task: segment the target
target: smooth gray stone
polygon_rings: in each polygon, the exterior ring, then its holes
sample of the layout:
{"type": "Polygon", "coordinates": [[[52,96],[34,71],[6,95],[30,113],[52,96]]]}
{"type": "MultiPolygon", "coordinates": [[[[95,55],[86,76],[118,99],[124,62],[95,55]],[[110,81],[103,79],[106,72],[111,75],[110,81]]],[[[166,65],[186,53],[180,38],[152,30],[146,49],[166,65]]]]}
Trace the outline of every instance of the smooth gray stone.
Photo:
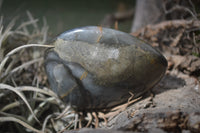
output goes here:
{"type": "Polygon", "coordinates": [[[53,42],[54,48],[47,51],[45,57],[45,66],[47,75],[52,88],[66,103],[71,104],[76,110],[92,110],[107,109],[125,102],[131,97],[130,93],[134,94],[134,97],[137,97],[158,83],[165,73],[167,66],[167,62],[163,55],[155,49],[143,41],[136,38],[126,33],[111,29],[92,26],[79,28],[65,32],[57,37],[53,42]]]}

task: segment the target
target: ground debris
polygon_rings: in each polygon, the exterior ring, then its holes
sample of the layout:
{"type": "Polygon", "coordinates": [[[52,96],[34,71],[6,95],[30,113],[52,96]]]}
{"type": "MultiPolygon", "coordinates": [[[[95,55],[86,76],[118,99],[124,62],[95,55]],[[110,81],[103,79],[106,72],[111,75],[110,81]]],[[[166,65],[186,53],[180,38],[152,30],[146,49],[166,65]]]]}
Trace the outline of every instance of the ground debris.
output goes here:
{"type": "Polygon", "coordinates": [[[129,107],[126,111],[122,112],[116,117],[108,122],[107,126],[103,128],[123,130],[127,131],[142,132],[152,132],[152,129],[158,130],[164,132],[180,132],[185,131],[192,132],[196,132],[196,133],[200,131],[200,116],[199,112],[200,108],[200,92],[199,83],[196,79],[189,76],[185,74],[176,72],[176,77],[173,73],[175,72],[171,72],[166,75],[158,85],[154,87],[152,91],[155,95],[152,100],[152,104],[155,106],[144,106],[150,101],[150,97],[145,98],[142,100],[129,107]],[[198,89],[195,88],[198,87],[198,89]]]}
{"type": "Polygon", "coordinates": [[[134,33],[132,33],[132,35],[139,37],[149,42],[150,44],[164,53],[164,55],[170,55],[168,56],[167,57],[169,64],[169,68],[170,70],[174,69],[178,69],[178,70],[190,75],[197,77],[199,77],[200,75],[200,41],[199,36],[200,36],[199,32],[200,22],[199,20],[173,20],[169,21],[165,21],[158,24],[153,25],[149,25],[141,29],[134,33]]]}
{"type": "Polygon", "coordinates": [[[169,132],[181,132],[182,130],[186,130],[194,132],[199,132],[200,130],[199,125],[200,127],[199,122],[200,114],[198,113],[194,113],[188,114],[190,113],[185,113],[179,111],[175,112],[171,112],[163,113],[164,112],[156,113],[152,113],[154,114],[149,113],[145,113],[134,118],[136,119],[132,120],[132,123],[130,123],[121,129],[125,128],[129,131],[134,131],[145,132],[149,131],[153,128],[154,129],[160,129],[169,132]]]}

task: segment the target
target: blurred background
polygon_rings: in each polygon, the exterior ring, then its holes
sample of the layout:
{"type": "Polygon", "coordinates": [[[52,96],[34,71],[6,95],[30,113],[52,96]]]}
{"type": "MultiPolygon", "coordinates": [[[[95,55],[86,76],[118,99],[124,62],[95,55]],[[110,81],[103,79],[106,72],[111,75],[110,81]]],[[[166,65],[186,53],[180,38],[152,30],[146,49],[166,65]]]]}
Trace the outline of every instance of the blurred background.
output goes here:
{"type": "MultiPolygon", "coordinates": [[[[75,0],[71,1],[63,0],[4,0],[0,11],[2,16],[4,16],[4,25],[11,21],[14,17],[18,17],[16,24],[17,26],[24,21],[28,21],[27,13],[25,12],[29,11],[33,16],[35,18],[39,19],[39,25],[42,25],[43,21],[43,18],[45,18],[49,27],[49,34],[52,34],[54,36],[64,31],[77,27],[92,25],[101,25],[104,23],[110,23],[104,21],[110,21],[105,19],[111,14],[118,12],[124,12],[133,9],[135,2],[134,0],[75,0]]],[[[126,32],[130,32],[132,21],[132,19],[127,19],[124,21],[119,23],[119,29],[126,32]]]]}

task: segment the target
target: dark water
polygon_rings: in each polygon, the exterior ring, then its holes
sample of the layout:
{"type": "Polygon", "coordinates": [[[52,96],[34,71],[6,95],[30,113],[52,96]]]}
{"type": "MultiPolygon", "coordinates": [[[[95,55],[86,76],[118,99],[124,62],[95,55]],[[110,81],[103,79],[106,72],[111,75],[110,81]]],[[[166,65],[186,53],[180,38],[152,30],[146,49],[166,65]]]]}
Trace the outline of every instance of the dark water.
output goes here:
{"type": "MultiPolygon", "coordinates": [[[[52,35],[55,35],[72,28],[83,26],[94,25],[100,25],[100,24],[102,20],[105,16],[107,14],[115,12],[118,10],[120,4],[124,4],[127,9],[132,8],[134,4],[134,0],[69,0],[15,0],[4,0],[3,3],[0,13],[0,14],[4,16],[4,22],[6,23],[10,21],[13,17],[18,16],[19,16],[19,18],[17,22],[18,24],[24,21],[28,20],[28,18],[26,14],[26,11],[30,11],[34,17],[40,19],[39,24],[42,25],[42,18],[45,17],[49,26],[49,30],[52,35]]],[[[131,20],[119,24],[119,29],[123,31],[130,32],[131,22],[131,20]]]]}

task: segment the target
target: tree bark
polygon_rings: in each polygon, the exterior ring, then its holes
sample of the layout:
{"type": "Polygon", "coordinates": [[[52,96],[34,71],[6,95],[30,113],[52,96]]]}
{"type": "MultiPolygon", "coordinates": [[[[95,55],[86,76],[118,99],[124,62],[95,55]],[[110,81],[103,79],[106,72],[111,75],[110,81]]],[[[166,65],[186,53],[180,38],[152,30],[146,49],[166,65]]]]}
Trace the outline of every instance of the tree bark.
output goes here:
{"type": "Polygon", "coordinates": [[[163,0],[137,0],[136,5],[135,15],[134,20],[132,26],[131,32],[134,32],[139,29],[147,25],[148,24],[154,24],[162,21],[163,19],[164,21],[164,15],[163,4],[163,0]]]}

